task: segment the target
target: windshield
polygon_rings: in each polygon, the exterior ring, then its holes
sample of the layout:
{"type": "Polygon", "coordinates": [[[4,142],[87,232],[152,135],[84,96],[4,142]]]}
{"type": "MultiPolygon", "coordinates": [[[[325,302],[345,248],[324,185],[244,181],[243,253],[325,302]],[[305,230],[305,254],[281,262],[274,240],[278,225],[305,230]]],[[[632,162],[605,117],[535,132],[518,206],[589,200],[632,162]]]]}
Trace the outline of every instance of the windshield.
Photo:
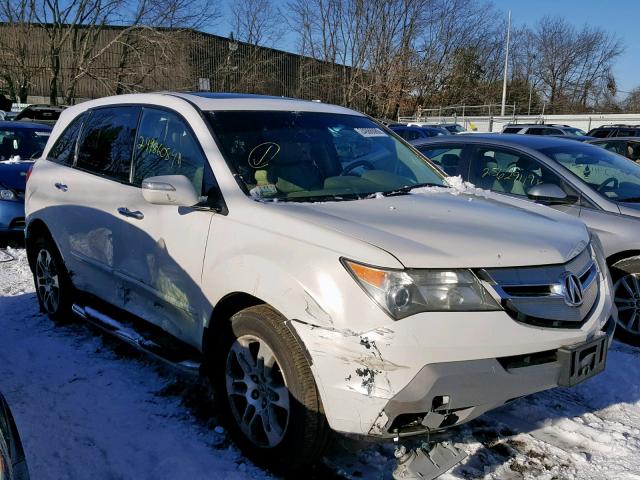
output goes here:
{"type": "Polygon", "coordinates": [[[579,136],[587,136],[586,132],[580,129],[576,128],[565,128],[563,129],[566,135],[579,136]]]}
{"type": "Polygon", "coordinates": [[[255,198],[293,201],[338,200],[365,198],[376,193],[391,194],[402,193],[418,186],[431,185],[446,186],[442,176],[420,156],[366,117],[330,113],[275,111],[222,111],[209,113],[208,117],[227,162],[250,194],[255,198]]]}
{"type": "Polygon", "coordinates": [[[640,165],[626,158],[593,145],[578,144],[566,146],[540,149],[540,152],[559,163],[577,177],[610,199],[616,201],[640,201],[640,165]]]}
{"type": "Polygon", "coordinates": [[[39,157],[43,151],[50,134],[50,130],[44,129],[41,130],[28,128],[19,128],[11,129],[7,127],[0,129],[0,160],[8,160],[17,156],[24,160],[27,159],[33,159],[39,157]]]}

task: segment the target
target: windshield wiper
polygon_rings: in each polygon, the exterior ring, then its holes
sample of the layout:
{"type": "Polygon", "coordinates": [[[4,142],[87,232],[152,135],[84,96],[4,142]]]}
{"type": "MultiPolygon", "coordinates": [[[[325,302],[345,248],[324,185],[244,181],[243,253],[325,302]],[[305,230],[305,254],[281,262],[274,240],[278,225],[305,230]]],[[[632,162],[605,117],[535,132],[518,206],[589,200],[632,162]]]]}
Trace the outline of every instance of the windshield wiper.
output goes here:
{"type": "Polygon", "coordinates": [[[632,203],[636,203],[640,202],[640,196],[636,196],[638,197],[632,197],[620,199],[616,200],[619,202],[632,203]]]}
{"type": "Polygon", "coordinates": [[[406,194],[410,193],[414,189],[424,187],[432,187],[451,188],[447,185],[430,182],[425,183],[420,183],[412,185],[408,185],[400,188],[385,192],[382,192],[382,195],[386,196],[390,196],[406,194]]]}

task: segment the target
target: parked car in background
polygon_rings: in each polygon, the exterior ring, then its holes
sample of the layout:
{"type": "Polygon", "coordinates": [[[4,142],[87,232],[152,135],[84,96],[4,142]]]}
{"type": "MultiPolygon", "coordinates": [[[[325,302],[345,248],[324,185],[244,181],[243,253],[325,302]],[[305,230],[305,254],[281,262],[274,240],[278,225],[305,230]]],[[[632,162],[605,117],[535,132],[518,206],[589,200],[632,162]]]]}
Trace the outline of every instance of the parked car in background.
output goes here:
{"type": "Polygon", "coordinates": [[[350,434],[385,439],[446,429],[470,420],[513,399],[558,385],[573,385],[602,371],[615,323],[610,281],[599,242],[577,219],[506,196],[493,201],[453,190],[433,165],[371,119],[353,110],[323,103],[241,94],[128,94],[80,103],[64,111],[27,184],[26,247],[40,305],[54,321],[67,320],[72,311],[137,346],[185,367],[185,361],[167,356],[169,339],[202,364],[214,385],[220,414],[238,445],[254,460],[280,472],[299,468],[321,457],[331,429],[350,434]],[[537,284],[535,297],[528,295],[531,284],[537,284]]]}
{"type": "Polygon", "coordinates": [[[446,129],[437,127],[428,127],[406,126],[393,126],[388,127],[404,139],[408,141],[419,139],[428,138],[436,136],[449,135],[449,133],[446,129]]]}
{"type": "Polygon", "coordinates": [[[626,157],[636,162],[640,161],[640,137],[609,137],[609,138],[590,140],[587,143],[599,146],[608,150],[626,157]]]}
{"type": "Polygon", "coordinates": [[[17,114],[14,119],[16,121],[23,121],[40,123],[53,126],[58,119],[61,113],[66,107],[62,106],[42,105],[29,105],[17,114]]]}
{"type": "Polygon", "coordinates": [[[432,139],[415,142],[415,147],[450,175],[458,175],[480,188],[516,197],[537,201],[574,216],[585,222],[601,239],[614,282],[614,290],[619,314],[617,331],[624,340],[640,346],[640,229],[640,165],[618,155],[596,146],[555,137],[500,134],[482,134],[443,139],[432,139]]]}
{"type": "Polygon", "coordinates": [[[33,164],[33,160],[41,155],[51,132],[51,128],[45,125],[22,122],[0,122],[0,234],[13,233],[21,233],[24,229],[25,224],[24,201],[25,186],[28,173],[33,164]]]}
{"type": "Polygon", "coordinates": [[[513,134],[540,135],[566,136],[571,138],[587,140],[588,135],[582,130],[568,125],[554,124],[509,124],[503,128],[502,133],[513,134]]]}
{"type": "Polygon", "coordinates": [[[18,112],[4,112],[0,111],[0,121],[4,120],[8,122],[9,121],[14,120],[18,116],[18,112]]]}
{"type": "Polygon", "coordinates": [[[598,138],[619,137],[636,137],[640,136],[640,125],[633,125],[618,124],[614,125],[610,125],[598,127],[590,130],[587,134],[589,136],[598,138]]]}
{"type": "Polygon", "coordinates": [[[18,431],[15,422],[5,398],[0,393],[0,480],[29,480],[29,475],[27,463],[25,458],[24,451],[18,431]]]}
{"type": "Polygon", "coordinates": [[[408,126],[428,127],[433,128],[441,128],[447,130],[451,134],[457,134],[466,132],[466,130],[460,125],[456,123],[408,123],[408,126]]]}

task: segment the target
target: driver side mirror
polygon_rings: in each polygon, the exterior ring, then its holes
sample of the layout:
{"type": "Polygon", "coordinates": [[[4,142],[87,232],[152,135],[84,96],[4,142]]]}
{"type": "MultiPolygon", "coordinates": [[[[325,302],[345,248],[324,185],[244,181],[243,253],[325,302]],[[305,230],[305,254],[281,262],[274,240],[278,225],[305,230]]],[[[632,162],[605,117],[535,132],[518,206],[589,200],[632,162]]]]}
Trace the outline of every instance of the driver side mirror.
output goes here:
{"type": "Polygon", "coordinates": [[[558,185],[550,183],[541,183],[530,188],[527,193],[528,198],[538,202],[554,204],[570,204],[575,203],[578,199],[574,196],[570,196],[558,185]]]}
{"type": "Polygon", "coordinates": [[[149,203],[159,205],[190,206],[194,206],[199,202],[199,198],[191,181],[185,175],[165,175],[145,178],[142,183],[142,194],[144,199],[149,203]]]}

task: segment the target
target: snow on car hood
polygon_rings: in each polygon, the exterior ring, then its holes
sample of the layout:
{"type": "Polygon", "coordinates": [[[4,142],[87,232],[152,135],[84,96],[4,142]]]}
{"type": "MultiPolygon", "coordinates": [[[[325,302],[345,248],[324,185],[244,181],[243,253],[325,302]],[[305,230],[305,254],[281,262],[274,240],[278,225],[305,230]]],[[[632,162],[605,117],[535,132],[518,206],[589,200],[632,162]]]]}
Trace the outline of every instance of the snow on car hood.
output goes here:
{"type": "MultiPolygon", "coordinates": [[[[306,222],[334,230],[383,249],[398,259],[405,267],[424,268],[461,268],[539,265],[564,263],[576,255],[588,244],[589,235],[583,223],[567,215],[533,203],[498,195],[460,194],[457,190],[437,188],[420,193],[353,201],[314,203],[283,203],[279,205],[306,222]]],[[[354,251],[355,259],[364,260],[354,251]]]]}

